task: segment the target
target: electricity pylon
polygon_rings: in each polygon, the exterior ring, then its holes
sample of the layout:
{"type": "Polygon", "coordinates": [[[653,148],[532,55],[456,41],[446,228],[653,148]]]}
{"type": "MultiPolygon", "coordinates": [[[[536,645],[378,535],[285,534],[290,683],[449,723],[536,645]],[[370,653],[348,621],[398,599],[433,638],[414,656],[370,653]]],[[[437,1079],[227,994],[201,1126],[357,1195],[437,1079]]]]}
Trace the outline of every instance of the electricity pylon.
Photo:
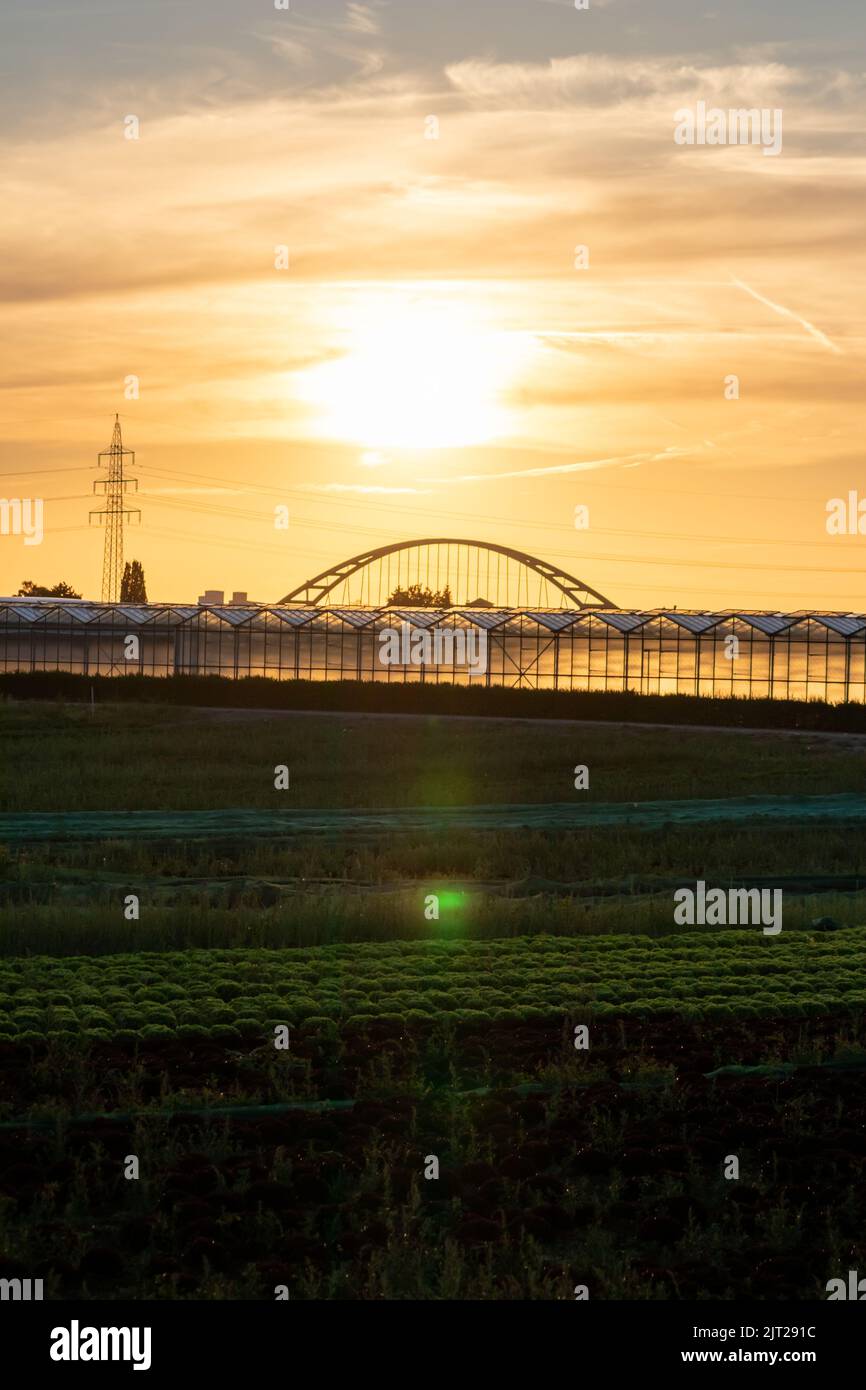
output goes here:
{"type": "Polygon", "coordinates": [[[134,460],[134,452],[123,448],[119,416],[116,414],[113,434],[109,448],[98,455],[98,467],[108,467],[108,478],[94,480],[93,490],[96,494],[100,488],[104,488],[106,508],[90,512],[91,523],[94,517],[102,518],[105,529],[102,588],[102,603],[113,603],[119,601],[123,566],[123,541],[124,521],[126,517],[141,517],[138,509],[124,509],[124,496],[129,486],[137,490],[137,479],[126,477],[124,473],[124,459],[134,460]]]}

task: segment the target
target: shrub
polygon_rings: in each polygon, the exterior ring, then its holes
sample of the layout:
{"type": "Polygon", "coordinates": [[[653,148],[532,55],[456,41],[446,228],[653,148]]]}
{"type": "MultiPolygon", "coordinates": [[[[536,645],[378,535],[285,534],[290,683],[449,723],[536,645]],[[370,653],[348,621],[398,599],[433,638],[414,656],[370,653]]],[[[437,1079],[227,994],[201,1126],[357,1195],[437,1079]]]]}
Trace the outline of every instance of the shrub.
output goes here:
{"type": "Polygon", "coordinates": [[[143,1026],[139,1031],[141,1038],[146,1039],[172,1039],[175,1035],[173,1029],[163,1024],[149,1023],[143,1026]]]}
{"type": "Polygon", "coordinates": [[[336,1036],[338,1032],[337,1026],[334,1020],[328,1016],[320,1015],[313,1015],[304,1020],[304,1030],[310,1032],[317,1032],[326,1036],[336,1036]]]}
{"type": "Polygon", "coordinates": [[[40,1029],[43,1022],[43,1019],[41,1011],[33,1009],[17,1009],[13,1011],[11,1020],[19,1033],[24,1030],[29,1028],[40,1029]]]}
{"type": "Polygon", "coordinates": [[[258,1019],[250,1017],[239,1017],[234,1020],[234,1027],[242,1037],[262,1037],[264,1030],[263,1024],[258,1019]]]}
{"type": "Polygon", "coordinates": [[[173,1011],[166,1006],[143,1004],[141,1010],[145,1024],[155,1025],[160,1024],[169,1027],[174,1027],[175,1019],[173,1011]]]}
{"type": "Polygon", "coordinates": [[[196,1011],[204,1023],[214,1026],[223,1022],[230,1024],[234,1018],[235,1014],[234,1010],[227,1005],[215,1000],[206,999],[201,1002],[200,1008],[196,1011]]]}
{"type": "Polygon", "coordinates": [[[229,981],[220,981],[213,986],[212,992],[217,999],[224,1001],[232,1000],[242,995],[244,986],[236,980],[229,981]]]}

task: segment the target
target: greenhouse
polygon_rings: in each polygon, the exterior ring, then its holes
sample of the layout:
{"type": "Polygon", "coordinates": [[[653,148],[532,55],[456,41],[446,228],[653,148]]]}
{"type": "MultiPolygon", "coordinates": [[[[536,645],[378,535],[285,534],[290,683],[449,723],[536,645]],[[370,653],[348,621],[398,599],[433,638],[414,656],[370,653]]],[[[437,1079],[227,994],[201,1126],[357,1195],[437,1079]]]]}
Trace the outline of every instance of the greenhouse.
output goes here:
{"type": "Polygon", "coordinates": [[[5,672],[62,671],[96,674],[263,676],[279,679],[448,682],[546,689],[631,690],[641,692],[866,701],[866,615],[831,613],[632,611],[613,609],[452,608],[448,610],[302,606],[102,605],[83,600],[0,599],[0,670],[5,672]]]}

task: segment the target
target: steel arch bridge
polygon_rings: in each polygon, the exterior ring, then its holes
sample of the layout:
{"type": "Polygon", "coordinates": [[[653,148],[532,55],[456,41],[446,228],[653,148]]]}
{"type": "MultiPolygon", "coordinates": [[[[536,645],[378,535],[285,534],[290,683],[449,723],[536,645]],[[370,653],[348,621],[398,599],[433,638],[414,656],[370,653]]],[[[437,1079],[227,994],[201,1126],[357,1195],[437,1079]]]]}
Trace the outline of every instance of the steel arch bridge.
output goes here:
{"type": "Polygon", "coordinates": [[[394,543],[356,555],[306,581],[281,599],[280,605],[302,604],[384,607],[398,590],[405,592],[415,586],[441,595],[447,588],[453,607],[525,607],[612,608],[617,606],[589,585],[559,567],[518,550],[489,542],[450,538],[425,538],[394,543]]]}

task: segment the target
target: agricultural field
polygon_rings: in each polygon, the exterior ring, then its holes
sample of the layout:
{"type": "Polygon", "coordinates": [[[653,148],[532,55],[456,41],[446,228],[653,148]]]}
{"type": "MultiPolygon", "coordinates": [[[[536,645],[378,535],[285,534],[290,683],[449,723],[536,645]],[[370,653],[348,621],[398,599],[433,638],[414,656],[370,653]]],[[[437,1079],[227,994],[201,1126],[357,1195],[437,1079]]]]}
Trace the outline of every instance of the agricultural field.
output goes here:
{"type": "Polygon", "coordinates": [[[845,820],[844,798],[866,791],[866,776],[846,736],[591,728],[446,720],[375,720],[346,713],[242,720],[174,707],[27,705],[0,705],[4,769],[0,813],[115,814],[111,835],[10,835],[0,846],[0,1277],[42,1277],[52,1299],[263,1299],[284,1285],[293,1299],[573,1299],[579,1286],[593,1299],[795,1300],[822,1297],[827,1280],[866,1262],[866,861],[862,823],[845,820]],[[702,809],[693,822],[449,828],[304,831],[149,838],[123,821],[125,812],[343,811],[642,803],[753,797],[838,798],[824,823],[720,820],[702,809]],[[674,891],[697,881],[784,893],[784,929],[772,936],[755,926],[677,924],[674,891]],[[292,772],[287,790],[273,787],[278,764],[292,772]],[[589,787],[574,787],[575,766],[589,768],[589,787]]]}
{"type": "Polygon", "coordinates": [[[290,766],[289,809],[430,807],[561,802],[575,797],[574,766],[587,765],[590,783],[581,793],[581,801],[634,802],[668,799],[866,792],[863,735],[774,735],[682,729],[582,726],[527,720],[448,719],[437,716],[386,719],[348,714],[273,716],[257,711],[203,711],[171,706],[27,704],[0,703],[5,778],[0,810],[4,812],[265,809],[281,804],[274,788],[274,765],[290,766]]]}
{"type": "Polygon", "coordinates": [[[159,1038],[249,1038],[265,1045],[269,1030],[289,1025],[360,1025],[366,1021],[402,1024],[469,1024],[570,1020],[610,1016],[751,1017],[803,1017],[837,1010],[855,1013],[866,1007],[866,927],[827,935],[799,933],[773,943],[749,931],[665,937],[594,936],[580,941],[542,936],[480,943],[452,942],[355,944],[291,950],[223,950],[128,954],[119,956],[15,959],[0,962],[0,1041],[31,1042],[80,1036],[108,1041],[159,1038]]]}

